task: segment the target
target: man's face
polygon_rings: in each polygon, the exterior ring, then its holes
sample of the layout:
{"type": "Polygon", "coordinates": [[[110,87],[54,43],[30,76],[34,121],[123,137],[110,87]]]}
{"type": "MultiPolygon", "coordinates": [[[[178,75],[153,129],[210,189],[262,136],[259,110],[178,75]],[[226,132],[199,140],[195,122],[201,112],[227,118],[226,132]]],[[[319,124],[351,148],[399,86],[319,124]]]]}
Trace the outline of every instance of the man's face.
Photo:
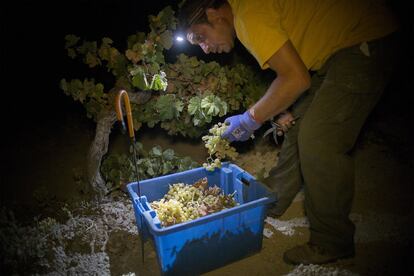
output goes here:
{"type": "Polygon", "coordinates": [[[220,20],[210,24],[206,23],[200,24],[195,24],[191,26],[187,32],[187,39],[191,44],[199,45],[206,54],[211,53],[220,53],[224,52],[229,53],[234,46],[234,39],[235,35],[232,26],[223,20],[220,20]]]}

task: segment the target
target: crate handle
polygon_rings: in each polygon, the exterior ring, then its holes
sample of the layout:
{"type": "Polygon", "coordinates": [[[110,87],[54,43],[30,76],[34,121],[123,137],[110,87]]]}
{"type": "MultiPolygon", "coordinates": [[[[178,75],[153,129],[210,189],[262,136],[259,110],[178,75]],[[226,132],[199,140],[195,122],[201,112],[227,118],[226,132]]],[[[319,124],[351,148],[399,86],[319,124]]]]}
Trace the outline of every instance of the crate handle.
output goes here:
{"type": "Polygon", "coordinates": [[[240,178],[240,179],[243,184],[247,186],[250,186],[251,183],[250,180],[247,179],[243,177],[240,178]]]}
{"type": "Polygon", "coordinates": [[[240,180],[244,185],[249,186],[253,183],[251,182],[255,180],[253,179],[243,171],[239,173],[236,178],[240,180]]]}

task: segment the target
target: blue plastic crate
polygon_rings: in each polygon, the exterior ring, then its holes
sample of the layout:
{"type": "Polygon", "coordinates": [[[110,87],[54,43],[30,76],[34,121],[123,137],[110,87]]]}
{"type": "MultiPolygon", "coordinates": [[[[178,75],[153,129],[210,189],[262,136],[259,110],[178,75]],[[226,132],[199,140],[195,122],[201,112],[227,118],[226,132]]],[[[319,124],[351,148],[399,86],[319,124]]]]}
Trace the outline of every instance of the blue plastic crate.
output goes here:
{"type": "Polygon", "coordinates": [[[264,221],[267,205],[275,201],[273,194],[265,185],[255,180],[253,176],[234,164],[224,163],[221,169],[217,169],[213,172],[207,171],[202,167],[182,172],[140,181],[141,201],[138,196],[138,186],[136,181],[127,185],[133,203],[137,225],[144,238],[153,240],[161,269],[162,275],[195,275],[209,271],[245,257],[261,250],[262,245],[264,221]],[[207,177],[209,186],[218,185],[226,195],[237,191],[234,198],[240,205],[187,222],[166,227],[162,227],[156,213],[150,206],[150,202],[161,199],[169,190],[169,185],[182,182],[191,185],[202,177],[207,177]]]}

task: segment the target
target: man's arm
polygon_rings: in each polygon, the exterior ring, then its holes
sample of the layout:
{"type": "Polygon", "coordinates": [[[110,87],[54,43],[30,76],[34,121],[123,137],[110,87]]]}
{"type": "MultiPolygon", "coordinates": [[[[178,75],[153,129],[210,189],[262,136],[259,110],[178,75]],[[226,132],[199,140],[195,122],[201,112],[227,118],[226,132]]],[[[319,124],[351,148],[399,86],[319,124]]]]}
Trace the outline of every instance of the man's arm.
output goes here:
{"type": "Polygon", "coordinates": [[[245,141],[249,139],[252,133],[260,127],[263,122],[285,110],[296,101],[299,96],[310,87],[310,77],[309,72],[290,41],[287,41],[268,61],[269,66],[277,73],[277,76],[261,99],[248,110],[242,114],[229,117],[225,121],[228,126],[222,137],[231,141],[245,141]]]}
{"type": "Polygon", "coordinates": [[[305,65],[290,41],[288,40],[268,61],[269,67],[277,73],[277,76],[268,89],[265,94],[250,110],[251,115],[257,122],[261,123],[285,110],[292,105],[301,94],[309,88],[311,82],[309,73],[305,65]]]}

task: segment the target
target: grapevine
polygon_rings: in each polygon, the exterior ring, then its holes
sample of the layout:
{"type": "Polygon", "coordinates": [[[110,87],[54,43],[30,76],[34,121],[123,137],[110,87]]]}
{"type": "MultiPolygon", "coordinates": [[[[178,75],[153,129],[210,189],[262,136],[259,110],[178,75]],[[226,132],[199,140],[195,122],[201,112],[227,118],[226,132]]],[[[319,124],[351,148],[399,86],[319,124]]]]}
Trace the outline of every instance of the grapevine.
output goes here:
{"type": "MultiPolygon", "coordinates": [[[[173,46],[173,35],[178,22],[173,9],[167,6],[156,15],[149,16],[149,33],[137,32],[127,37],[126,43],[115,43],[110,37],[104,37],[98,41],[90,41],[84,40],[74,34],[65,35],[65,48],[69,57],[79,59],[93,70],[92,75],[82,80],[76,79],[61,79],[60,86],[64,93],[82,104],[85,108],[87,116],[97,122],[96,136],[88,156],[88,182],[99,192],[107,192],[106,178],[111,189],[130,179],[130,162],[123,158],[117,159],[114,163],[126,165],[118,172],[107,166],[107,170],[112,172],[102,177],[100,168],[103,157],[107,152],[113,109],[114,92],[124,89],[135,99],[131,101],[133,124],[136,132],[144,125],[151,128],[157,126],[167,131],[169,135],[179,135],[195,138],[199,138],[217,117],[222,117],[249,106],[260,98],[270,80],[263,79],[252,67],[239,63],[223,66],[216,62],[208,62],[181,54],[166,61],[165,54],[173,46]],[[114,76],[108,77],[102,75],[98,78],[94,73],[99,72],[114,76]]],[[[170,166],[157,162],[145,161],[145,174],[151,177],[170,171],[170,166]]],[[[215,157],[212,169],[221,165],[221,157],[215,157]]],[[[187,164],[178,166],[184,168],[187,164]]]]}
{"type": "Polygon", "coordinates": [[[168,226],[196,219],[200,217],[220,211],[224,209],[233,207],[237,205],[237,203],[234,199],[234,193],[229,195],[224,195],[221,189],[217,186],[208,187],[208,183],[207,178],[203,178],[191,185],[183,183],[177,183],[170,185],[169,190],[163,198],[158,201],[154,201],[150,203],[151,207],[155,210],[162,226],[168,226]]]}
{"type": "Polygon", "coordinates": [[[205,146],[208,150],[209,156],[206,163],[203,163],[203,167],[207,169],[208,171],[212,171],[216,168],[221,168],[221,161],[226,158],[235,159],[238,155],[236,149],[230,145],[229,141],[221,138],[222,134],[224,133],[228,126],[225,124],[220,122],[214,125],[209,131],[210,135],[206,135],[201,138],[205,142],[205,146]]]}
{"type": "MultiPolygon", "coordinates": [[[[159,176],[183,171],[198,167],[200,165],[187,156],[179,156],[171,149],[163,149],[159,146],[154,147],[148,151],[144,149],[142,144],[137,142],[135,146],[137,150],[137,157],[136,155],[139,176],[142,180],[159,176]]],[[[102,163],[101,170],[106,183],[107,188],[111,191],[121,189],[126,184],[136,180],[136,174],[133,156],[134,152],[131,147],[129,155],[123,154],[117,154],[113,153],[106,157],[102,163]]]]}
{"type": "Polygon", "coordinates": [[[88,116],[96,121],[102,111],[113,104],[113,99],[107,95],[113,89],[124,89],[131,93],[142,91],[152,91],[150,100],[141,104],[132,103],[132,112],[135,119],[134,126],[137,131],[143,124],[152,127],[158,125],[172,135],[180,135],[198,138],[214,119],[248,106],[259,99],[266,87],[266,81],[259,78],[252,68],[242,64],[234,64],[230,66],[223,66],[216,62],[206,62],[195,57],[189,57],[183,54],[178,55],[173,63],[168,63],[163,55],[173,46],[173,33],[176,29],[177,21],[174,10],[170,7],[166,7],[155,16],[149,16],[150,33],[138,32],[127,37],[126,48],[114,48],[114,42],[110,37],[105,37],[100,41],[86,41],[75,35],[71,34],[65,36],[65,48],[70,58],[79,58],[91,68],[104,67],[114,78],[113,87],[107,87],[103,83],[109,83],[103,79],[96,79],[92,77],[84,80],[74,79],[70,80],[62,79],[60,85],[65,94],[72,96],[75,101],[79,101],[85,106],[88,116]]]}

